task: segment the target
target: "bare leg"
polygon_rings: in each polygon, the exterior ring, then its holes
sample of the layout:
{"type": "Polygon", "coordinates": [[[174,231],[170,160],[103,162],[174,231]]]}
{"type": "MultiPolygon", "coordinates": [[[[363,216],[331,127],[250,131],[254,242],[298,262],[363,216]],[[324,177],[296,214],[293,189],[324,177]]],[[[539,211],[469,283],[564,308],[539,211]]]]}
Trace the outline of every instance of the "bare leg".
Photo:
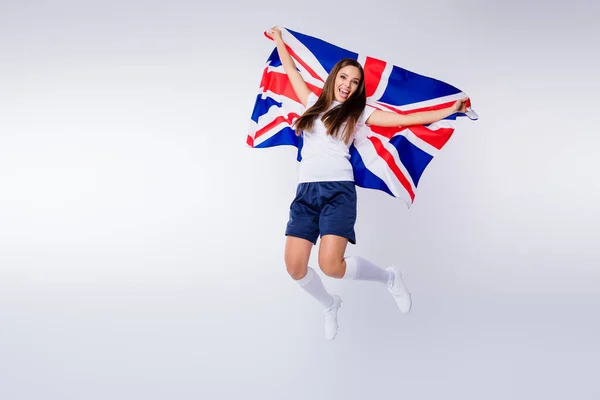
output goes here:
{"type": "Polygon", "coordinates": [[[288,236],[286,241],[285,260],[288,273],[300,286],[326,308],[331,307],[334,303],[334,298],[326,289],[323,285],[322,281],[319,276],[308,264],[311,251],[313,245],[310,241],[300,238],[292,236],[288,236]]]}
{"type": "Polygon", "coordinates": [[[328,276],[340,279],[345,275],[346,268],[346,264],[344,257],[348,242],[348,239],[340,236],[332,235],[322,235],[319,251],[319,264],[322,271],[328,276]]]}
{"type": "Polygon", "coordinates": [[[307,273],[309,257],[314,243],[304,239],[292,236],[287,236],[285,251],[285,260],[287,271],[294,280],[301,280],[307,273]]]}

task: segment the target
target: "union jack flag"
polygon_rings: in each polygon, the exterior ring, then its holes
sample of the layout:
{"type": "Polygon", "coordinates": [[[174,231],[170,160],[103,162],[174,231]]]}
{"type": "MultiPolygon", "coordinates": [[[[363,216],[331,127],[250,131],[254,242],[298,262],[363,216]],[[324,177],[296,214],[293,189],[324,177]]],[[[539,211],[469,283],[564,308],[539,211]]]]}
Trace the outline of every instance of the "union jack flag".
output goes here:
{"type": "MultiPolygon", "coordinates": [[[[462,91],[444,82],[409,71],[376,58],[362,55],[339,47],[321,39],[280,27],[283,40],[308,88],[317,95],[321,93],[326,77],[337,62],[343,58],[353,58],[363,66],[368,107],[405,114],[449,107],[457,100],[467,97],[462,91]]],[[[358,136],[367,138],[354,142],[350,147],[350,161],[353,167],[355,184],[364,188],[380,190],[402,200],[410,207],[414,201],[417,188],[424,171],[435,156],[448,142],[454,130],[447,120],[453,120],[464,114],[454,114],[434,124],[403,127],[383,127],[371,125],[364,127],[366,131],[358,136]]],[[[290,144],[298,148],[297,160],[301,161],[302,137],[296,135],[292,125],[303,111],[302,105],[295,93],[279,59],[276,47],[268,59],[263,73],[251,118],[247,144],[253,148],[263,148],[290,144]]],[[[468,111],[466,115],[471,119],[477,119],[477,115],[470,107],[470,100],[467,100],[468,111]]]]}

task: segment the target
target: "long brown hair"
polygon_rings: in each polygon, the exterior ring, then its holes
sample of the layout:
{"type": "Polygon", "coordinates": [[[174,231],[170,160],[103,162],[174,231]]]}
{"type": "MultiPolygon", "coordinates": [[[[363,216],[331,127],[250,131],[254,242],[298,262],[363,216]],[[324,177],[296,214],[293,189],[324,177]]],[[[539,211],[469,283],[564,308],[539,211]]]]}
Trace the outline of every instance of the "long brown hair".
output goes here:
{"type": "Polygon", "coordinates": [[[311,129],[315,120],[321,113],[325,112],[322,119],[329,135],[338,135],[340,129],[346,121],[345,129],[339,136],[345,143],[349,143],[352,138],[357,122],[366,105],[366,97],[364,79],[364,72],[360,63],[353,59],[346,58],[337,62],[329,74],[324,84],[323,89],[318,99],[315,104],[303,113],[295,122],[296,135],[300,135],[302,131],[311,129]],[[329,108],[335,99],[335,81],[340,69],[347,66],[353,66],[359,69],[360,73],[360,80],[357,88],[347,100],[326,112],[329,108]]]}

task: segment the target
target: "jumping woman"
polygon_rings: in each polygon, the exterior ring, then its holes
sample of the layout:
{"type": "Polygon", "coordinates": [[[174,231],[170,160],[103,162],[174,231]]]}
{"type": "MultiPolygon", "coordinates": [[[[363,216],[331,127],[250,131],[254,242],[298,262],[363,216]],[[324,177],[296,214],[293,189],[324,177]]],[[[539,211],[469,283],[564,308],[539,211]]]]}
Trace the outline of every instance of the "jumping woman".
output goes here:
{"type": "Polygon", "coordinates": [[[402,313],[408,313],[411,308],[411,295],[402,279],[401,271],[396,265],[383,268],[359,256],[345,257],[348,242],[356,244],[354,227],[357,215],[357,197],[349,149],[363,125],[367,124],[385,127],[431,124],[455,113],[466,111],[465,100],[458,100],[449,108],[405,115],[366,107],[366,98],[363,67],[354,59],[343,59],[336,63],[326,79],[320,97],[309,90],[285,46],[279,28],[273,27],[268,34],[275,42],[282,65],[298,98],[303,106],[303,114],[294,122],[296,134],[304,136],[298,175],[299,180],[295,197],[291,203],[286,232],[285,261],[288,273],[299,285],[323,306],[325,317],[325,339],[330,340],[335,339],[338,329],[337,312],[342,302],[339,296],[328,292],[318,274],[308,263],[313,245],[321,238],[318,257],[319,266],[325,275],[339,279],[374,281],[385,285],[402,313]]]}

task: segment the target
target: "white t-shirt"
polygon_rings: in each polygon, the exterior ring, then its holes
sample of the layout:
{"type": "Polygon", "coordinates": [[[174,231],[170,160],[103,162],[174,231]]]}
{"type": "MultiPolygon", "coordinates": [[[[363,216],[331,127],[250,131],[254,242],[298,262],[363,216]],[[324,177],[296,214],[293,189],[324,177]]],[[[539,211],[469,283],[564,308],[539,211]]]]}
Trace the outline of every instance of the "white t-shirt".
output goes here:
{"type": "MultiPolygon", "coordinates": [[[[352,143],[346,144],[342,139],[326,134],[326,128],[321,119],[322,113],[314,122],[311,131],[303,131],[303,146],[301,152],[301,161],[298,170],[298,174],[299,182],[336,181],[354,181],[354,176],[352,166],[349,160],[350,158],[349,148],[352,143]]],[[[366,106],[356,124],[355,132],[357,132],[365,125],[366,121],[375,110],[375,108],[366,106]]],[[[314,105],[318,98],[315,94],[311,92],[308,98],[306,107],[304,111],[314,105]]],[[[334,101],[332,107],[338,106],[339,102],[334,101]]]]}

